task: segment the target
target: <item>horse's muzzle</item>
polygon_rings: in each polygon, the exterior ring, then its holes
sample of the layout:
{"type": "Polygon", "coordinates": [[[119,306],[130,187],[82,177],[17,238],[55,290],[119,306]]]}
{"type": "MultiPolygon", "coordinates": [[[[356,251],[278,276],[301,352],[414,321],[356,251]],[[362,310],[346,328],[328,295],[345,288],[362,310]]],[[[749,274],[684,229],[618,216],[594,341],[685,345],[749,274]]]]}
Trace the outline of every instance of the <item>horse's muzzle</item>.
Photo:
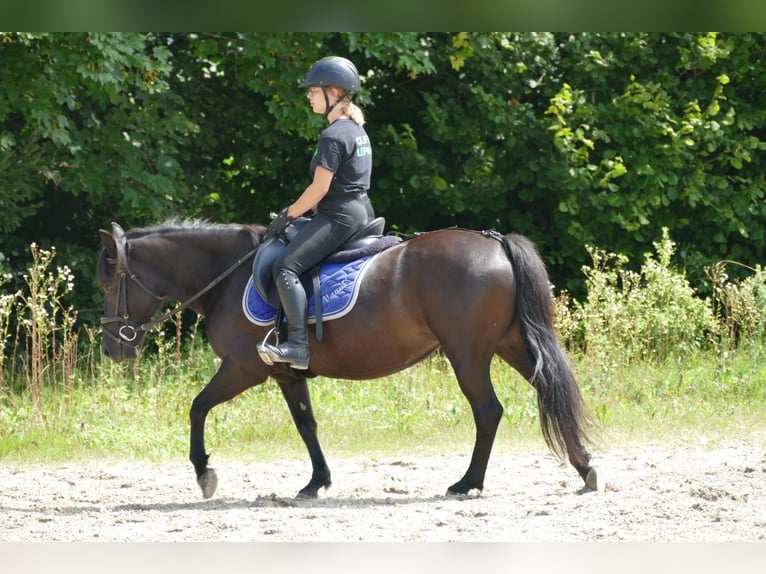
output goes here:
{"type": "Polygon", "coordinates": [[[110,340],[104,340],[102,343],[102,351],[104,355],[116,363],[120,363],[124,361],[137,360],[140,354],[139,350],[136,346],[117,343],[110,340]]]}

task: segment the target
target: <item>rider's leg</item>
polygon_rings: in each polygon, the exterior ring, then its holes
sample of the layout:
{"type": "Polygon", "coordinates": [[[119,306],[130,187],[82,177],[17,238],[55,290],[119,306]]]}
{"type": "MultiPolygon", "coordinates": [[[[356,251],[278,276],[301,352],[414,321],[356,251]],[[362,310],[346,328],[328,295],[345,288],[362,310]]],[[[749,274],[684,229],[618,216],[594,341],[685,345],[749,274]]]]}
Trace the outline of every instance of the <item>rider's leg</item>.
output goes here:
{"type": "Polygon", "coordinates": [[[305,291],[298,277],[291,270],[283,269],[276,278],[276,285],[288,324],[288,336],[286,341],[277,346],[266,343],[259,345],[259,351],[266,352],[274,362],[289,362],[293,368],[303,370],[308,369],[309,357],[309,348],[307,336],[306,307],[307,303],[305,291]]]}

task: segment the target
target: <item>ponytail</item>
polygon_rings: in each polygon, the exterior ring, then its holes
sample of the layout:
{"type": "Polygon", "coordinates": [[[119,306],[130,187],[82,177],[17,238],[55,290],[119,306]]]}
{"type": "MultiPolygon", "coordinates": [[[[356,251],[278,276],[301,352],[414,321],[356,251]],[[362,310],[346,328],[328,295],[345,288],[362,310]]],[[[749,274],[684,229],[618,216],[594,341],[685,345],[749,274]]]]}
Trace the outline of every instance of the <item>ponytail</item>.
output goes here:
{"type": "Polygon", "coordinates": [[[363,126],[366,120],[362,111],[356,104],[349,100],[345,100],[342,104],[342,109],[344,114],[354,121],[359,127],[363,126]]]}
{"type": "Polygon", "coordinates": [[[324,89],[333,88],[343,95],[336,105],[339,107],[343,114],[353,120],[360,127],[364,125],[366,120],[362,111],[351,99],[351,93],[347,92],[341,88],[334,86],[328,86],[324,89]]]}

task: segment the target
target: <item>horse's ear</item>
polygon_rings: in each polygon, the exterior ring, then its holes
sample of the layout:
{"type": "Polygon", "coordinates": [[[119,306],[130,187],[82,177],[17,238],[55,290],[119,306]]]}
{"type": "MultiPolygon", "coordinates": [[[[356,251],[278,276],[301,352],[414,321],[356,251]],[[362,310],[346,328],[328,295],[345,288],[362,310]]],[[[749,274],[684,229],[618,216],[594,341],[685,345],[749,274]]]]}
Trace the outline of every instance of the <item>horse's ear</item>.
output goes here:
{"type": "Polygon", "coordinates": [[[99,231],[102,246],[109,252],[112,254],[116,254],[117,248],[114,236],[109,232],[101,228],[99,231]]]}
{"type": "Polygon", "coordinates": [[[112,222],[113,235],[115,239],[122,237],[125,233],[123,229],[118,223],[112,222]]]}

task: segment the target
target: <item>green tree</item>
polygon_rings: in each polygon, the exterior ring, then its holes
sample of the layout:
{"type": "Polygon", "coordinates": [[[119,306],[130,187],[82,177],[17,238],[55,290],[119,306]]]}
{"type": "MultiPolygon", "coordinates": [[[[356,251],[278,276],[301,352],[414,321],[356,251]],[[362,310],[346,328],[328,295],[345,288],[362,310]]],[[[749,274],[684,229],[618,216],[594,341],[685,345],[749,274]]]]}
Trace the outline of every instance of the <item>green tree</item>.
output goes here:
{"type": "Polygon", "coordinates": [[[51,33],[1,33],[0,38],[0,87],[0,208],[4,215],[0,227],[4,238],[0,252],[23,268],[24,255],[32,241],[44,246],[56,245],[64,258],[87,277],[97,242],[94,223],[118,218],[134,225],[174,212],[184,198],[177,185],[184,180],[179,161],[185,151],[180,145],[193,126],[178,112],[182,100],[169,90],[167,79],[172,70],[171,52],[151,34],[51,33]]]}
{"type": "Polygon", "coordinates": [[[585,34],[563,37],[558,41],[564,79],[547,111],[557,153],[545,180],[553,185],[555,179],[562,187],[553,217],[556,236],[568,239],[553,245],[559,257],[577,259],[585,243],[626,254],[636,263],[648,243],[660,237],[662,227],[667,227],[680,247],[678,254],[698,281],[704,267],[723,257],[757,262],[764,258],[764,176],[760,167],[766,147],[763,138],[766,117],[756,95],[766,88],[765,50],[763,34],[622,34],[585,34]]]}

